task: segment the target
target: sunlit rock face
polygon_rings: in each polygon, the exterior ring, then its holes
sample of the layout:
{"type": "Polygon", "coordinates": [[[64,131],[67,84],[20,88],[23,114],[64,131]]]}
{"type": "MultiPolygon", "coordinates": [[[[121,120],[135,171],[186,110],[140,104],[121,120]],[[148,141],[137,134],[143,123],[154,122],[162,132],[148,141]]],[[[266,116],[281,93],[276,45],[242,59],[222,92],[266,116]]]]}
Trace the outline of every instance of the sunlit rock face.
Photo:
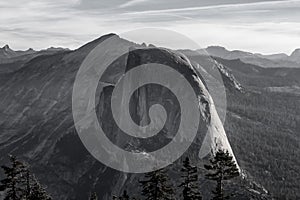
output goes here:
{"type": "MultiPolygon", "coordinates": [[[[188,80],[198,98],[198,107],[201,118],[199,125],[197,143],[203,143],[202,150],[199,155],[203,158],[218,146],[221,148],[228,149],[231,153],[231,149],[226,136],[224,130],[217,113],[211,97],[202,81],[203,80],[200,75],[187,59],[188,58],[183,58],[178,54],[166,49],[147,48],[145,49],[139,49],[131,51],[128,56],[126,62],[126,66],[124,69],[124,73],[136,67],[151,63],[159,63],[170,67],[178,71],[184,78],[188,80]],[[206,135],[206,142],[202,141],[206,135]]],[[[165,109],[167,109],[168,118],[162,130],[164,134],[164,139],[172,139],[172,134],[176,133],[176,128],[180,122],[180,106],[174,95],[167,87],[155,84],[150,84],[138,89],[134,94],[130,106],[133,120],[138,124],[143,125],[147,124],[150,120],[148,111],[151,106],[156,103],[163,105],[165,109]]],[[[131,77],[143,81],[143,77],[148,75],[143,72],[137,77],[131,77]]],[[[111,70],[112,77],[116,74],[112,73],[119,70],[111,70]]],[[[109,72],[103,77],[110,77],[109,72]]],[[[181,89],[181,85],[177,85],[178,90],[181,89]]],[[[186,95],[184,90],[181,95],[186,95]]],[[[124,95],[126,95],[126,91],[124,91],[124,95]]],[[[159,138],[157,141],[161,141],[159,138]]],[[[112,87],[111,85],[107,87],[112,87]]]]}
{"type": "MultiPolygon", "coordinates": [[[[7,162],[6,154],[13,154],[26,161],[32,166],[32,170],[46,187],[55,199],[86,199],[91,191],[97,191],[99,199],[109,199],[112,193],[118,193],[129,185],[133,186],[141,175],[125,174],[109,168],[93,158],[80,141],[75,129],[72,116],[72,90],[77,71],[85,57],[94,47],[110,37],[115,37],[116,41],[130,45],[136,48],[138,45],[122,39],[114,35],[106,35],[72,52],[65,52],[37,57],[31,60],[19,70],[5,75],[0,86],[1,101],[0,106],[0,147],[1,163],[7,162]]],[[[231,154],[232,152],[221,121],[218,115],[212,100],[199,74],[186,58],[182,58],[179,54],[169,50],[149,47],[132,51],[113,62],[100,80],[96,97],[96,111],[99,122],[110,140],[115,144],[129,151],[153,151],[169,143],[177,132],[181,119],[180,105],[176,97],[168,88],[155,84],[145,85],[134,92],[128,105],[132,119],[137,125],[144,125],[150,123],[149,108],[156,103],[163,106],[167,115],[166,121],[157,135],[148,139],[139,139],[126,135],[116,124],[110,109],[111,95],[120,78],[130,70],[143,64],[156,62],[169,66],[179,72],[190,84],[199,101],[198,110],[200,118],[197,136],[188,150],[183,156],[189,155],[192,159],[200,163],[212,152],[219,148],[227,149],[231,154]]],[[[176,170],[180,164],[180,160],[169,166],[175,178],[179,175],[176,170]]],[[[107,49],[105,53],[109,56],[116,49],[107,49]]],[[[157,119],[156,123],[162,123],[161,119],[157,119]]],[[[133,191],[138,192],[136,185],[133,191]]],[[[180,133],[183,139],[185,133],[180,133]]]]}

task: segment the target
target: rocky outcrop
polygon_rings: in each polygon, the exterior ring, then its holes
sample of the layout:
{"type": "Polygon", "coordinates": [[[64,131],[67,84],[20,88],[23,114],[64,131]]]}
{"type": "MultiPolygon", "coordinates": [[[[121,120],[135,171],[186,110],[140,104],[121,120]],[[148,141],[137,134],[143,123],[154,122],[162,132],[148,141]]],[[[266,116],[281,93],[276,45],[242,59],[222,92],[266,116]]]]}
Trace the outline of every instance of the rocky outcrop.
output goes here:
{"type": "MultiPolygon", "coordinates": [[[[39,56],[32,59],[21,68],[11,73],[6,74],[6,78],[0,86],[1,101],[0,106],[0,163],[6,163],[6,154],[13,154],[25,160],[32,165],[32,170],[38,177],[55,199],[86,199],[91,191],[97,191],[99,199],[109,199],[112,193],[118,193],[127,185],[138,179],[139,175],[124,174],[107,167],[92,157],[82,144],[76,132],[72,115],[72,91],[76,74],[82,62],[89,52],[108,38],[113,37],[116,42],[134,47],[138,45],[122,39],[115,35],[111,34],[102,37],[74,51],[63,51],[55,54],[39,56]]],[[[156,102],[162,105],[167,109],[168,117],[159,137],[148,140],[140,140],[127,136],[116,126],[110,109],[111,97],[112,92],[119,79],[129,70],[139,65],[151,62],[158,62],[170,66],[179,72],[188,80],[199,100],[199,112],[201,116],[198,136],[185,155],[189,155],[193,160],[199,160],[199,156],[204,157],[215,150],[216,146],[227,149],[232,153],[227,137],[212,100],[197,71],[186,59],[170,50],[147,47],[120,57],[114,61],[101,79],[98,88],[102,88],[96,97],[96,108],[99,121],[107,135],[116,144],[130,151],[151,151],[164,145],[170,141],[180,121],[180,108],[174,95],[167,89],[157,85],[147,86],[140,88],[134,93],[130,106],[132,118],[137,124],[149,123],[148,108],[156,102]]],[[[114,53],[119,49],[107,49],[104,53],[108,56],[114,53]]],[[[170,166],[170,170],[178,168],[179,161],[170,166]]]]}

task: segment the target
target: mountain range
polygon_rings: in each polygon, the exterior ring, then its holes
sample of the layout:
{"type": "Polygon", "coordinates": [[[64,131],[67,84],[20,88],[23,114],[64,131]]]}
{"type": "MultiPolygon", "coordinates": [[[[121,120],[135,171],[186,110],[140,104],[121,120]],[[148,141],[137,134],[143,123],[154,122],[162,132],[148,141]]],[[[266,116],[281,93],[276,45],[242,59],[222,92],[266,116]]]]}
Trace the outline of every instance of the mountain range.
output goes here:
{"type": "MultiPolygon", "coordinates": [[[[211,47],[206,49],[210,56],[199,51],[158,49],[151,47],[122,56],[112,63],[104,78],[99,81],[97,104],[97,116],[111,140],[130,151],[137,151],[132,146],[138,147],[142,144],[150,149],[156,144],[169,142],[171,135],[167,134],[177,127],[179,108],[169,92],[156,86],[143,88],[136,93],[132,102],[140,104],[139,109],[133,109],[132,116],[137,122],[141,119],[146,120],[148,116],[145,112],[156,100],[167,108],[171,117],[167,122],[160,137],[150,142],[137,140],[124,136],[115,124],[109,108],[111,95],[118,79],[133,67],[150,62],[163,63],[179,71],[189,80],[201,101],[204,124],[200,132],[209,128],[211,137],[209,148],[213,149],[216,143],[222,144],[234,154],[243,173],[243,179],[231,183],[237,194],[236,199],[299,199],[300,161],[300,135],[300,111],[299,107],[300,99],[300,68],[296,67],[299,59],[298,50],[290,56],[280,55],[264,56],[245,52],[233,53],[221,47],[211,47]],[[208,89],[207,85],[220,81],[213,73],[213,69],[219,71],[225,86],[227,101],[227,110],[215,109],[209,96],[212,96],[213,101],[218,102],[218,96],[208,89]],[[219,117],[211,115],[217,111],[219,115],[226,114],[224,126],[217,122],[219,117]],[[280,60],[286,66],[270,65],[280,60]],[[200,91],[209,91],[205,95],[200,91]],[[199,87],[203,83],[206,87],[199,87]]],[[[142,175],[121,173],[102,164],[90,155],[77,135],[72,116],[72,90],[77,71],[85,58],[93,49],[107,39],[113,37],[116,44],[136,48],[143,46],[123,39],[114,34],[110,34],[101,37],[75,50],[56,48],[40,51],[13,51],[7,45],[0,50],[0,160],[1,164],[7,162],[7,154],[13,154],[30,163],[34,172],[55,199],[87,199],[91,192],[96,191],[100,199],[110,199],[112,194],[119,194],[125,189],[136,195],[138,194],[137,182],[142,175]]],[[[199,166],[201,173],[205,173],[203,167],[204,160],[199,160],[198,154],[203,138],[199,137],[184,156],[189,156],[199,166]]],[[[168,167],[172,176],[177,177],[181,159],[168,167]]],[[[205,195],[209,197],[210,183],[202,177],[201,184],[205,195]]],[[[107,49],[102,55],[114,55],[115,49],[107,49]]]]}
{"type": "Polygon", "coordinates": [[[58,52],[69,51],[71,50],[63,48],[57,47],[59,48],[51,47],[44,50],[36,51],[31,48],[27,50],[23,51],[17,51],[13,50],[8,46],[10,45],[6,45],[1,48],[0,49],[0,73],[3,72],[3,73],[12,72],[19,69],[20,68],[27,62],[32,59],[38,56],[45,55],[49,55],[57,53],[58,52]]]}
{"type": "MultiPolygon", "coordinates": [[[[238,50],[233,50],[231,51],[221,46],[208,46],[207,48],[196,50],[199,53],[203,55],[208,55],[225,59],[230,60],[241,59],[243,62],[256,65],[267,68],[279,68],[283,67],[290,68],[300,68],[300,48],[295,50],[289,55],[284,53],[272,54],[266,55],[258,53],[254,53],[238,50]]],[[[30,59],[34,57],[42,54],[46,54],[53,53],[59,51],[71,51],[67,48],[57,47],[51,47],[44,50],[37,51],[30,48],[24,51],[19,51],[21,50],[16,51],[10,48],[9,45],[4,45],[0,50],[0,63],[9,63],[13,61],[25,59],[30,59]]]]}
{"type": "Polygon", "coordinates": [[[221,58],[229,60],[240,59],[244,62],[247,63],[256,65],[267,68],[278,68],[282,67],[291,68],[300,68],[300,49],[296,49],[291,55],[289,55],[282,53],[269,55],[265,55],[257,53],[253,53],[237,50],[230,51],[223,47],[219,46],[210,46],[206,48],[198,50],[199,53],[221,58]]]}

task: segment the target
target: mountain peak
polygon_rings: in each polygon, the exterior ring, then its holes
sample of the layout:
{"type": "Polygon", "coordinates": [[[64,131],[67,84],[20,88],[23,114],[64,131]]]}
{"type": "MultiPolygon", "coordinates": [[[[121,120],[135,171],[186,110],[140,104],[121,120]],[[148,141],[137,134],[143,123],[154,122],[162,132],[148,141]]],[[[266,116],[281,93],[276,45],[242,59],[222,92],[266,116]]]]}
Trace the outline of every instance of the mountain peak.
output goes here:
{"type": "Polygon", "coordinates": [[[8,46],[6,43],[5,47],[4,45],[2,49],[5,50],[10,50],[9,44],[8,46]]]}
{"type": "Polygon", "coordinates": [[[97,45],[106,39],[111,37],[114,36],[118,36],[117,34],[113,33],[108,33],[110,34],[106,34],[93,40],[94,41],[89,42],[86,44],[80,47],[78,50],[81,49],[81,50],[92,49],[97,45]]]}
{"type": "Polygon", "coordinates": [[[217,49],[227,51],[227,49],[226,48],[222,46],[212,45],[213,46],[208,46],[207,49],[217,49]]]}
{"type": "Polygon", "coordinates": [[[290,60],[295,62],[300,63],[300,48],[296,49],[295,49],[292,54],[291,54],[289,58],[290,60]]]}
{"type": "Polygon", "coordinates": [[[292,53],[291,56],[295,55],[299,55],[300,53],[300,48],[295,49],[292,53]]]}
{"type": "Polygon", "coordinates": [[[16,55],[16,52],[11,49],[10,49],[9,45],[6,44],[6,45],[1,48],[0,49],[0,58],[10,58],[16,55]]]}

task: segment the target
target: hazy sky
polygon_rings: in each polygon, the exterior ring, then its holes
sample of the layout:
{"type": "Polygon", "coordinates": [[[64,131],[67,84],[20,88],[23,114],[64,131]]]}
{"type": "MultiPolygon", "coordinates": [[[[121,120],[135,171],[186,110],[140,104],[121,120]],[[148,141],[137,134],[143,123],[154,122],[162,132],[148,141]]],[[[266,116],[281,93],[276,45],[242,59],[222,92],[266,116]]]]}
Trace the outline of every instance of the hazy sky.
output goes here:
{"type": "MultiPolygon", "coordinates": [[[[71,48],[76,48],[104,34],[112,32],[118,33],[134,29],[148,27],[164,28],[178,32],[191,38],[203,47],[210,45],[220,45],[232,49],[239,49],[253,52],[270,53],[284,52],[289,54],[296,48],[300,48],[300,0],[0,0],[0,45],[8,44],[14,49],[26,49],[30,47],[37,49],[46,48],[50,46],[61,46],[71,48]]],[[[179,42],[177,48],[183,48],[179,42]]]]}

